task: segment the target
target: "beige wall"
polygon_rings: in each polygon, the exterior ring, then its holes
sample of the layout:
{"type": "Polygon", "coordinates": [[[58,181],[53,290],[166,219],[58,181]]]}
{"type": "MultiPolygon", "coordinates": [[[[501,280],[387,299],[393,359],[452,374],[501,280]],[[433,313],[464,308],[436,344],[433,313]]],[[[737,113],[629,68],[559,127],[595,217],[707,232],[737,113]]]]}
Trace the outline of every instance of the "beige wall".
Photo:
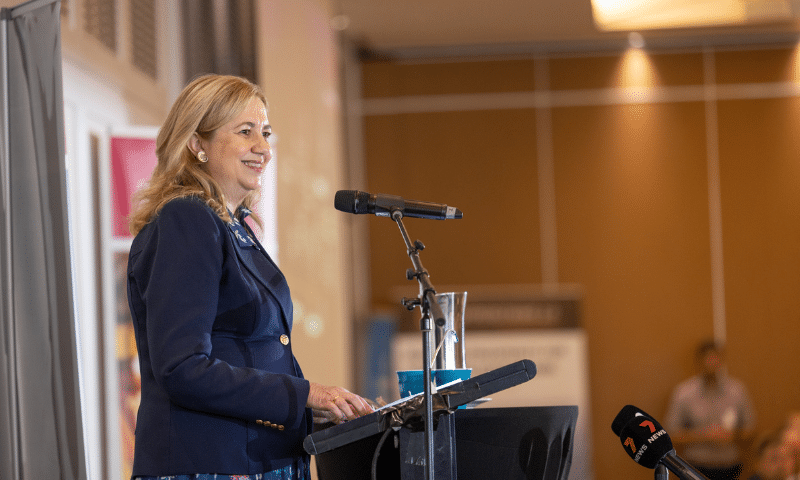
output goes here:
{"type": "MultiPolygon", "coordinates": [[[[119,94],[126,107],[126,112],[108,112],[120,124],[153,126],[161,124],[179,89],[183,87],[181,72],[173,68],[183,55],[174,45],[180,45],[177,12],[174,4],[163,5],[159,12],[157,38],[160,50],[158,60],[159,78],[153,79],[135,67],[131,62],[129,41],[131,25],[124,14],[129,9],[121,8],[117,24],[119,43],[115,53],[85,31],[85,15],[83,2],[71,2],[68,10],[62,10],[62,24],[61,35],[63,60],[119,94]]],[[[91,97],[92,92],[87,90],[86,94],[91,97]]]]}
{"type": "Polygon", "coordinates": [[[276,138],[275,147],[278,172],[277,200],[280,267],[287,277],[295,304],[294,349],[306,377],[315,382],[352,388],[351,332],[347,292],[351,279],[345,260],[345,218],[333,210],[333,194],[342,187],[343,158],[340,125],[338,46],[328,25],[330,2],[271,0],[259,7],[259,54],[261,64],[259,75],[270,105],[269,116],[276,138]]]}
{"type": "MultiPolygon", "coordinates": [[[[756,49],[734,48],[629,54],[564,54],[510,59],[365,62],[362,66],[365,161],[369,191],[455,205],[464,211],[464,220],[441,222],[407,219],[406,228],[429,247],[421,255],[435,285],[516,284],[578,284],[583,292],[583,326],[588,335],[595,479],[642,478],[648,473],[626,457],[609,427],[620,407],[632,403],[662,418],[672,386],[693,373],[692,352],[697,342],[710,337],[727,340],[730,372],[748,384],[757,409],[760,431],[778,427],[790,410],[800,409],[799,364],[793,349],[800,339],[800,252],[800,162],[797,157],[800,98],[794,45],[756,49]]],[[[393,221],[370,221],[373,308],[399,310],[395,287],[408,285],[403,274],[409,264],[393,221]]],[[[418,329],[415,318],[405,316],[404,330],[418,329]]]]}

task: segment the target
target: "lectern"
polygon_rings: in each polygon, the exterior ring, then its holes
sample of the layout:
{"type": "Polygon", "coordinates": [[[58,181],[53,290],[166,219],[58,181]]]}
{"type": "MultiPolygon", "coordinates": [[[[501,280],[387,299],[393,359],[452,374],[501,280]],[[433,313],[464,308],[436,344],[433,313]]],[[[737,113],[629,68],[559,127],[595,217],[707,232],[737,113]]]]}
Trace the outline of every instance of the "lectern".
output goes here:
{"type": "MultiPolygon", "coordinates": [[[[577,406],[456,409],[461,405],[465,405],[492,394],[530,380],[536,373],[535,365],[529,360],[524,360],[455,384],[437,392],[432,398],[434,409],[435,480],[484,479],[566,480],[571,466],[574,434],[578,411],[577,406]]],[[[394,406],[337,426],[327,425],[305,438],[304,447],[307,452],[315,455],[319,480],[353,479],[358,480],[423,480],[425,476],[425,441],[421,399],[418,394],[394,406]]]]}

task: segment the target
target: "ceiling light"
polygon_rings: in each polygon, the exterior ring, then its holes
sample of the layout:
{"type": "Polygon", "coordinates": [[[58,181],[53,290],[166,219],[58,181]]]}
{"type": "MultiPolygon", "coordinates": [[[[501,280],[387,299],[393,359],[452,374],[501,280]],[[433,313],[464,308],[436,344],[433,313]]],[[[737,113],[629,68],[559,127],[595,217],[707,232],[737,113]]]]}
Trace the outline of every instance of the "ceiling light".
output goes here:
{"type": "Polygon", "coordinates": [[[631,32],[628,36],[629,47],[637,49],[641,49],[645,46],[645,42],[644,38],[640,33],[636,32],[631,32]]]}
{"type": "Polygon", "coordinates": [[[796,20],[797,0],[592,0],[593,14],[596,25],[602,30],[614,31],[700,27],[707,26],[740,25],[746,24],[796,20]]]}

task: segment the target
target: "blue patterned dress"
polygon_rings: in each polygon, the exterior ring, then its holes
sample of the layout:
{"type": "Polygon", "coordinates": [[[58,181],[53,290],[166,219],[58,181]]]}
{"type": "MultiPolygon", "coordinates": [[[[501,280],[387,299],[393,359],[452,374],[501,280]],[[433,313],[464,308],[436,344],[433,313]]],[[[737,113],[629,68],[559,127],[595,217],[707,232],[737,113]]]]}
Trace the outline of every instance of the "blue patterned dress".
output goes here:
{"type": "Polygon", "coordinates": [[[303,459],[298,459],[294,464],[269,472],[261,474],[240,475],[212,474],[195,474],[164,476],[137,476],[132,480],[311,480],[309,464],[303,459]]]}

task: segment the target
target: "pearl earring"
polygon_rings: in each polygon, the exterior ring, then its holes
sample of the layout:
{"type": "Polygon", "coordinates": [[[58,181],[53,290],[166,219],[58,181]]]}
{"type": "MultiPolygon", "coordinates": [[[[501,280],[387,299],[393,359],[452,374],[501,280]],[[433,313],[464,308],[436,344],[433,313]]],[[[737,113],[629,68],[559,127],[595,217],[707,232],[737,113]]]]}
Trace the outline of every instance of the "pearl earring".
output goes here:
{"type": "Polygon", "coordinates": [[[207,152],[201,151],[198,152],[197,156],[198,160],[202,163],[204,163],[208,162],[208,157],[206,153],[207,152]]]}

